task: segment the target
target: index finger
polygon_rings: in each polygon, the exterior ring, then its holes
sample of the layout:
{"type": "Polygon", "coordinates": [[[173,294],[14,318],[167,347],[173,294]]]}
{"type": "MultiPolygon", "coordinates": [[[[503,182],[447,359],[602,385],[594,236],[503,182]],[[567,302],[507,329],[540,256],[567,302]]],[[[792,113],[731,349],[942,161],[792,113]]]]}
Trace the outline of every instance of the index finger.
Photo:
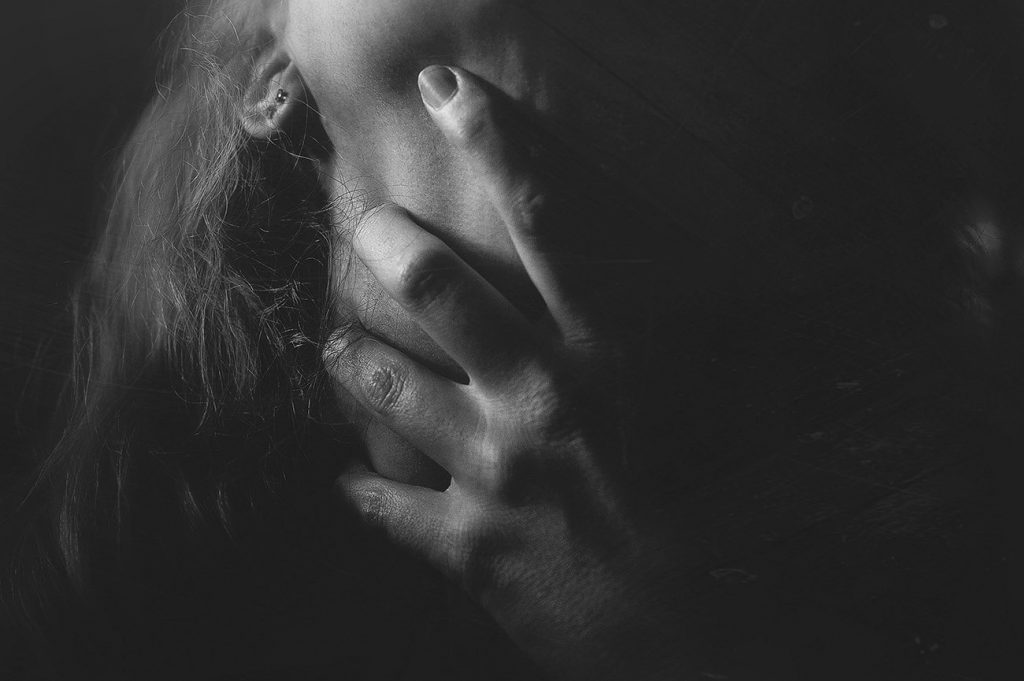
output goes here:
{"type": "Polygon", "coordinates": [[[483,183],[496,209],[506,225],[523,265],[542,298],[553,320],[565,336],[579,335],[586,326],[586,313],[572,292],[578,287],[572,278],[573,255],[566,251],[566,224],[573,217],[552,209],[558,199],[550,176],[543,174],[535,157],[538,150],[537,139],[527,140],[525,121],[520,120],[476,77],[462,69],[435,66],[425,69],[420,75],[420,89],[430,114],[450,142],[464,154],[483,183]]]}
{"type": "Polygon", "coordinates": [[[509,377],[515,376],[539,349],[535,331],[519,311],[487,281],[460,258],[438,238],[417,225],[405,210],[392,205],[385,205],[362,217],[353,237],[354,252],[392,299],[399,303],[419,326],[467,373],[472,382],[487,390],[506,391],[509,377]]]}

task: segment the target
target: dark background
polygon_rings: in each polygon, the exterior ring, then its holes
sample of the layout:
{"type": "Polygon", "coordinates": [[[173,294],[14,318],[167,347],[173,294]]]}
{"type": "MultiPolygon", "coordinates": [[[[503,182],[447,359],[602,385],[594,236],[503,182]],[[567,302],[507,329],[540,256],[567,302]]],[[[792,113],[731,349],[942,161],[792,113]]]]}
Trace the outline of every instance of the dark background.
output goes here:
{"type": "MultiPolygon", "coordinates": [[[[70,345],[64,319],[68,289],[83,260],[102,209],[101,189],[119,141],[149,95],[155,64],[154,40],[172,15],[172,3],[147,0],[51,0],[5,6],[1,29],[4,75],[0,156],[0,478],[26,469],[39,434],[44,431],[70,345]]],[[[969,64],[973,74],[943,90],[924,64],[906,87],[920,89],[922,107],[948,143],[966,150],[972,170],[991,185],[1010,220],[1020,214],[1020,202],[1016,199],[1024,150],[1017,121],[1024,121],[1024,109],[1021,105],[1024,28],[1018,3],[966,0],[959,2],[893,2],[893,17],[877,19],[884,29],[885,21],[916,22],[923,40],[944,30],[945,41],[935,52],[946,62],[969,64]]],[[[1002,641],[978,640],[961,649],[955,661],[956,678],[991,679],[992,660],[980,665],[978,677],[969,675],[972,653],[991,658],[1002,641]]],[[[1002,618],[1005,614],[967,603],[960,607],[964,617],[1002,618]]],[[[1015,479],[1010,467],[998,470],[995,488],[1014,495],[1015,479]]],[[[965,620],[955,629],[968,638],[974,628],[988,636],[993,628],[965,620]]],[[[985,563],[1008,558],[1000,547],[978,555],[985,563]]],[[[1004,590],[1001,584],[980,585],[990,603],[1004,590]]],[[[927,631],[920,644],[922,657],[934,653],[927,631]]],[[[920,58],[919,46],[907,44],[907,60],[920,58]]],[[[990,573],[997,580],[1005,566],[990,573]]],[[[992,542],[1002,541],[994,530],[992,542]]]]}
{"type": "Polygon", "coordinates": [[[156,63],[154,41],[171,16],[170,2],[106,0],[95,2],[58,1],[5,4],[1,25],[6,104],[0,155],[0,438],[0,473],[27,455],[50,414],[53,393],[58,387],[66,360],[68,328],[64,324],[67,295],[72,280],[82,264],[102,206],[101,188],[119,142],[150,92],[156,63]]]}

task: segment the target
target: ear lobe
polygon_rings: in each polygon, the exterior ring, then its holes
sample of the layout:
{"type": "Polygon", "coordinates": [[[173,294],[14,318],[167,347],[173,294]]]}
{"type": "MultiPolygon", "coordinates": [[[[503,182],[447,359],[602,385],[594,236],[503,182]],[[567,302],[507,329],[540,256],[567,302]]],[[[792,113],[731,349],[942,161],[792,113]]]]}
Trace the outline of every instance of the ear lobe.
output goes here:
{"type": "Polygon", "coordinates": [[[303,83],[297,67],[287,55],[276,53],[257,63],[254,69],[253,77],[247,90],[240,115],[242,124],[247,133],[258,139],[268,139],[278,134],[285,128],[303,100],[303,83]]]}

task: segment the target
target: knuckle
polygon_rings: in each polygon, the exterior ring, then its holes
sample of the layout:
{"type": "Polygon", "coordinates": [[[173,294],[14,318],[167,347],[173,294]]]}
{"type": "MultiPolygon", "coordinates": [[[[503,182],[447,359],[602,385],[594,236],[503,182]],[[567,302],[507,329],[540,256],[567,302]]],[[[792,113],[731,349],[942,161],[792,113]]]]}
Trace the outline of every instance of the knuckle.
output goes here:
{"type": "Polygon", "coordinates": [[[453,123],[451,134],[452,141],[458,146],[468,149],[487,146],[493,137],[494,121],[486,101],[481,97],[469,97],[462,105],[453,123]]]}
{"type": "Polygon", "coordinates": [[[323,357],[325,367],[334,374],[345,373],[349,366],[354,350],[358,345],[364,334],[357,330],[355,324],[346,324],[332,331],[324,345],[323,357]]]}
{"type": "Polygon", "coordinates": [[[532,416],[533,426],[539,440],[558,450],[565,451],[575,448],[582,438],[582,433],[577,412],[579,406],[572,404],[556,403],[551,409],[543,412],[535,411],[532,416]]]}
{"type": "Polygon", "coordinates": [[[396,221],[407,219],[407,214],[404,209],[395,204],[386,202],[367,209],[360,214],[351,228],[351,237],[353,241],[360,242],[366,239],[373,239],[377,233],[387,233],[396,221]]]}
{"type": "Polygon", "coordinates": [[[551,203],[549,194],[535,182],[524,181],[510,191],[509,198],[509,207],[518,227],[533,232],[540,226],[539,221],[541,217],[548,209],[551,203]]]}
{"type": "Polygon", "coordinates": [[[493,400],[486,411],[489,435],[474,447],[474,478],[495,497],[507,501],[519,499],[530,490],[538,488],[564,465],[569,465],[580,442],[585,438],[586,408],[581,397],[547,370],[526,368],[517,377],[518,384],[508,394],[493,400]]]}
{"type": "Polygon", "coordinates": [[[503,441],[488,443],[479,448],[476,460],[477,469],[476,473],[477,477],[483,484],[485,488],[495,491],[501,491],[508,486],[514,471],[514,465],[503,441]]]}
{"type": "Polygon", "coordinates": [[[350,495],[364,521],[368,524],[375,527],[383,527],[390,516],[393,505],[393,499],[391,493],[381,485],[371,482],[366,482],[351,491],[350,495]]]}
{"type": "Polygon", "coordinates": [[[477,460],[475,478],[480,486],[496,501],[513,506],[526,502],[546,485],[547,470],[557,459],[557,455],[542,443],[538,445],[535,437],[523,438],[520,433],[511,437],[496,438],[496,442],[484,448],[477,460]]]}
{"type": "Polygon", "coordinates": [[[364,372],[362,390],[369,407],[381,415],[391,415],[401,410],[401,406],[407,396],[409,380],[406,373],[391,363],[385,362],[368,367],[364,372]]]}
{"type": "Polygon", "coordinates": [[[404,210],[399,206],[391,202],[385,202],[366,211],[359,217],[357,229],[367,230],[380,228],[385,230],[391,221],[404,218],[406,214],[404,210]]]}
{"type": "Polygon", "coordinates": [[[485,593],[495,580],[497,562],[501,553],[500,533],[495,529],[478,520],[464,523],[457,532],[451,559],[451,568],[460,578],[465,588],[472,594],[485,593]]]}
{"type": "Polygon", "coordinates": [[[580,436],[582,413],[585,409],[585,399],[566,376],[561,378],[545,368],[527,372],[526,383],[520,388],[527,397],[521,401],[520,421],[528,429],[539,446],[556,448],[567,446],[577,441],[580,436]]]}
{"type": "Polygon", "coordinates": [[[397,280],[397,296],[402,304],[415,310],[421,310],[429,307],[433,302],[445,297],[456,284],[456,267],[450,255],[442,248],[432,247],[411,254],[404,258],[400,264],[397,280]]]}

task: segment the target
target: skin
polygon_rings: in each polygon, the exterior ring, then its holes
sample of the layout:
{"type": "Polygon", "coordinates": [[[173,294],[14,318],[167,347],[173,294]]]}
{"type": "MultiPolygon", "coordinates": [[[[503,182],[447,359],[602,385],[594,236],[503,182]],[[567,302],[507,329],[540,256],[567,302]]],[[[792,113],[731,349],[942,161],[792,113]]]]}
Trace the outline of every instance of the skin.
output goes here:
{"type": "MultiPolygon", "coordinates": [[[[328,189],[340,206],[337,220],[343,245],[351,242],[355,220],[348,218],[390,201],[403,206],[422,228],[436,235],[521,309],[537,307],[537,295],[506,227],[472,164],[448,144],[423,106],[417,86],[417,73],[432,63],[457,64],[476,75],[538,121],[557,126],[561,121],[589,140],[603,140],[611,147],[646,148],[640,135],[624,146],[622,136],[608,137],[606,121],[589,112],[622,110],[621,118],[636,118],[635,104],[612,88],[591,87],[584,91],[573,86],[583,65],[580,54],[568,48],[531,4],[498,0],[451,0],[443,2],[293,0],[285,4],[279,40],[316,103],[335,151],[324,172],[328,189]]],[[[433,370],[463,380],[466,372],[385,291],[363,262],[343,247],[339,255],[336,295],[343,317],[357,321],[355,331],[366,331],[388,341],[433,370]]],[[[393,430],[358,407],[358,401],[343,396],[342,403],[350,419],[362,424],[373,467],[401,481],[444,487],[448,477],[393,430]]]]}
{"type": "Polygon", "coordinates": [[[630,104],[596,92],[588,100],[566,99],[579,58],[553,59],[560,43],[522,3],[477,0],[458,2],[328,2],[290,1],[279,39],[290,60],[282,79],[296,69],[318,108],[335,151],[323,174],[340,207],[336,220],[343,245],[336,294],[343,317],[353,321],[326,352],[344,410],[364,427],[371,470],[355,472],[338,481],[339,490],[371,523],[464,585],[526,651],[552,672],[571,678],[615,678],[627,669],[634,678],[674,677],[685,665],[677,656],[675,616],[665,595],[676,592],[664,545],[619,489],[621,450],[614,403],[625,388],[608,384],[619,352],[601,333],[581,291],[587,283],[566,273],[564,244],[586,238],[578,229],[607,229],[562,199],[571,192],[543,168],[569,153],[544,136],[525,135],[537,123],[602,128],[602,122],[579,112],[630,104]],[[430,106],[432,63],[456,64],[457,91],[441,106],[430,106]]]}
{"type": "Polygon", "coordinates": [[[575,278],[564,269],[551,231],[572,222],[547,199],[557,190],[525,158],[513,131],[500,123],[499,104],[474,75],[457,69],[458,91],[431,114],[449,142],[476,172],[547,312],[542,321],[532,321],[449,247],[418,225],[406,210],[390,203],[368,214],[354,231],[353,252],[390,297],[469,376],[467,385],[437,374],[384,340],[344,336],[327,351],[336,379],[378,420],[451,474],[451,485],[443,492],[362,471],[342,477],[337,484],[370,524],[382,529],[397,543],[418,552],[466,587],[525,650],[550,670],[568,678],[617,678],[626,671],[638,678],[672,678],[685,670],[671,596],[678,591],[666,537],[658,537],[620,488],[622,450],[613,403],[617,390],[602,377],[613,369],[612,354],[576,290],[575,278]]]}
{"type": "MultiPolygon", "coordinates": [[[[421,3],[414,9],[409,2],[340,2],[290,2],[286,41],[321,109],[336,154],[327,173],[330,192],[357,215],[386,201],[398,201],[420,220],[472,259],[473,263],[513,289],[524,286],[515,252],[479,188],[470,179],[470,169],[443,145],[423,112],[415,86],[415,73],[424,66],[425,55],[435,54],[452,63],[493,64],[489,76],[522,93],[531,87],[519,46],[510,36],[484,36],[474,27],[501,10],[500,3],[421,3]],[[499,46],[494,59],[484,55],[492,39],[499,46]],[[450,38],[448,26],[459,25],[450,38]],[[345,197],[358,197],[351,205],[345,197]]],[[[460,373],[454,362],[386,294],[361,261],[340,252],[337,298],[342,306],[355,311],[359,327],[388,340],[438,370],[460,373]]],[[[358,402],[344,397],[342,403],[351,419],[365,424],[366,447],[377,469],[404,481],[442,486],[445,478],[414,446],[357,407],[358,402]]],[[[336,222],[343,227],[343,243],[351,242],[350,221],[339,215],[336,222]]]]}

